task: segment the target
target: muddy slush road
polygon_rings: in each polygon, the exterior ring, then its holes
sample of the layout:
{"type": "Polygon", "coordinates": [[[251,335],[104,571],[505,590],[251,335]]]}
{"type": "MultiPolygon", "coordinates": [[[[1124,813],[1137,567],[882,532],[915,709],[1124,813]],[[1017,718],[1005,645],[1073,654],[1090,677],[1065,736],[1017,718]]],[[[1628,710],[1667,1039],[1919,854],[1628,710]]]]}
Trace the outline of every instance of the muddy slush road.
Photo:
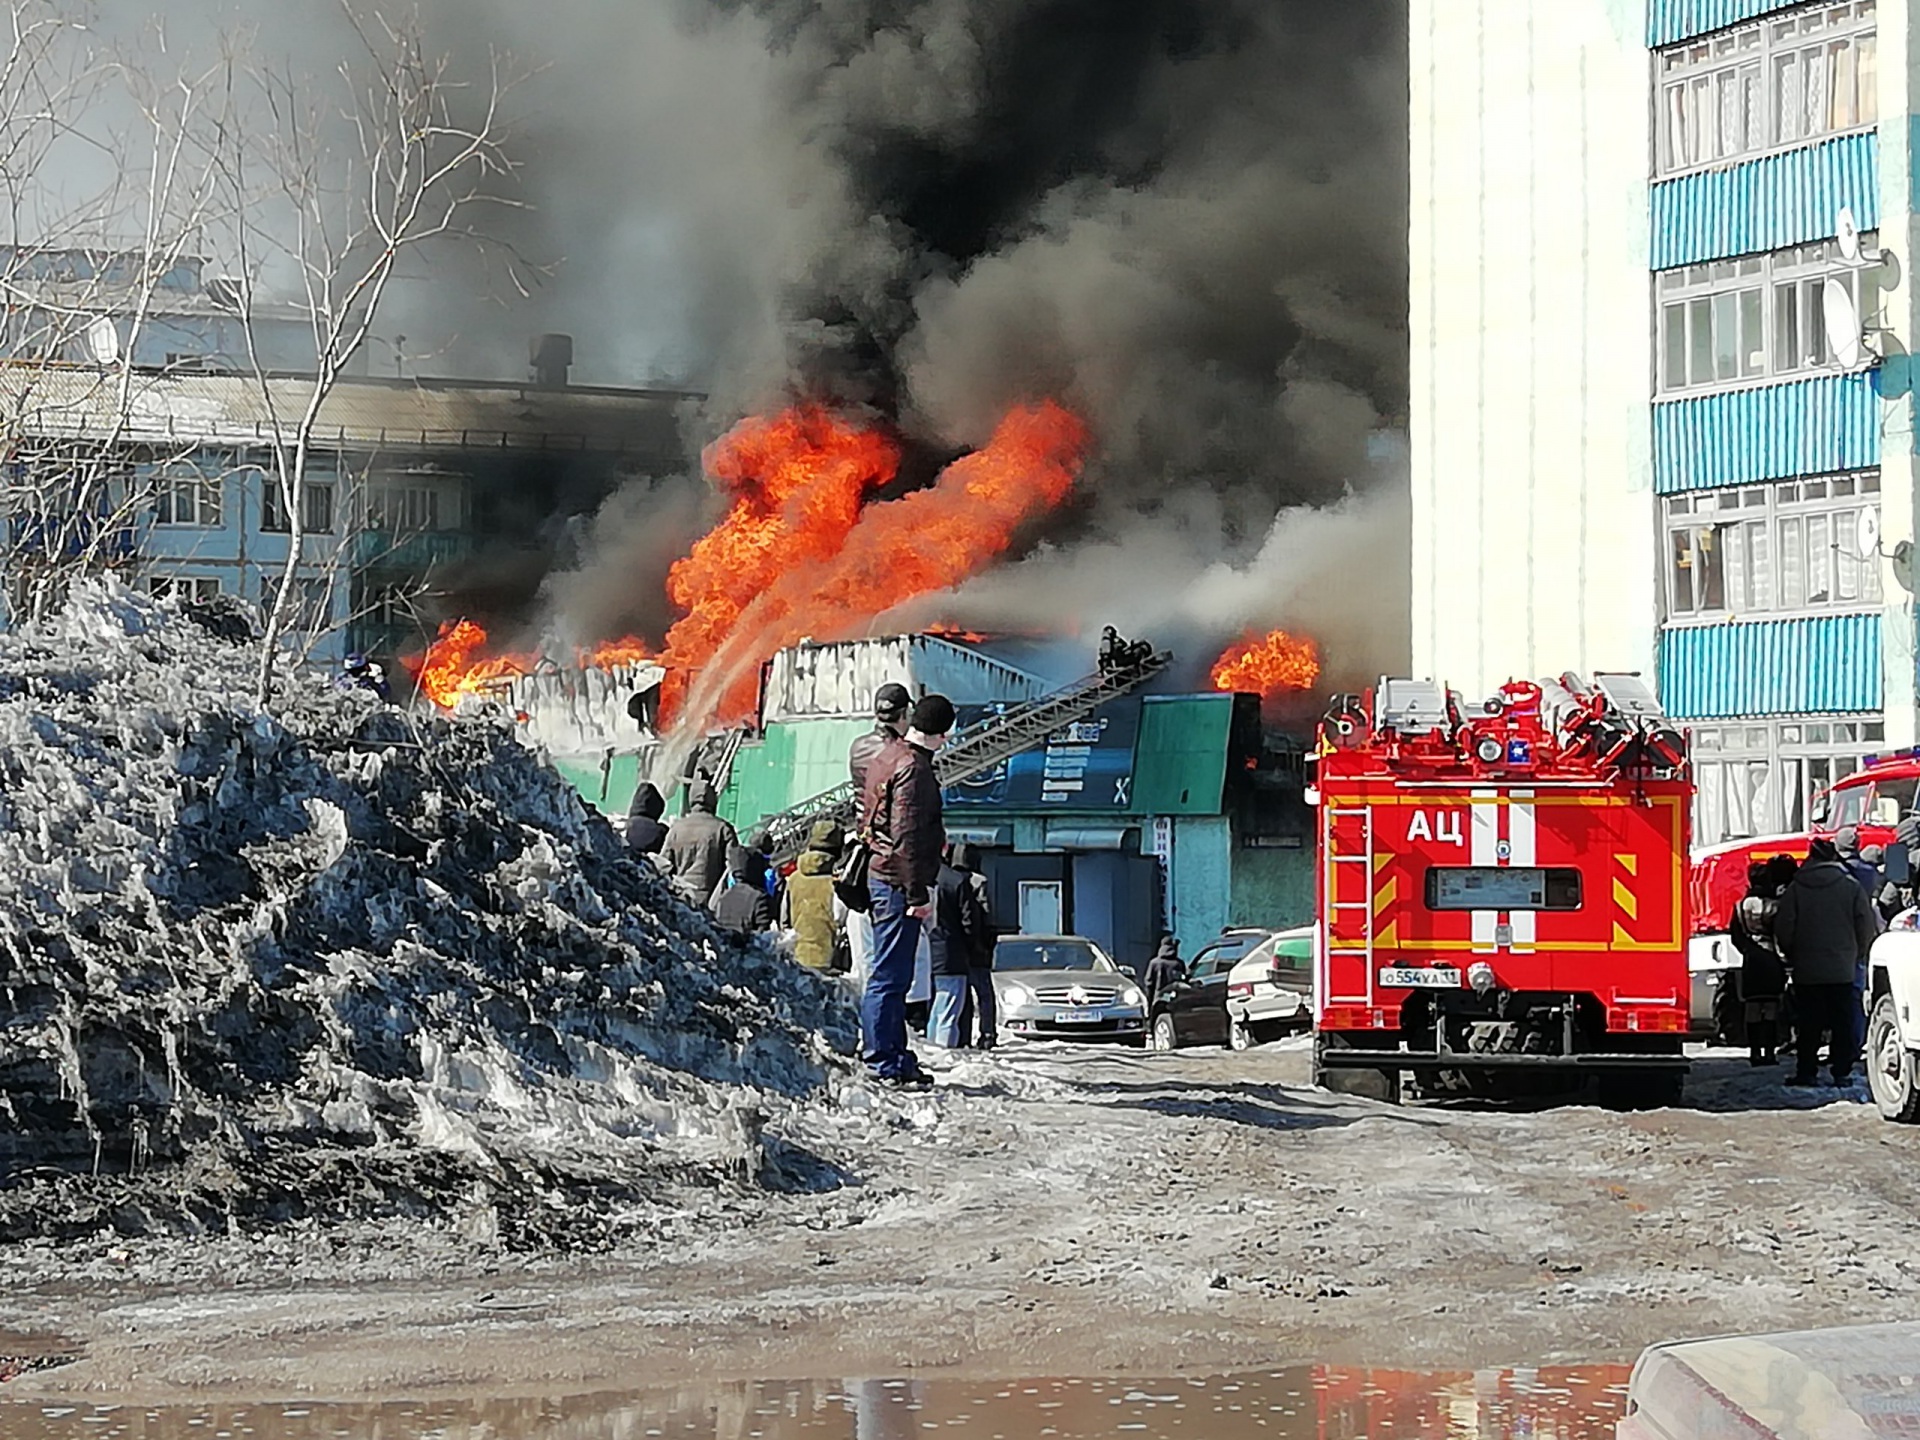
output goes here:
{"type": "Polygon", "coordinates": [[[0,1306],[0,1355],[73,1361],[0,1384],[0,1401],[109,1396],[124,1401],[587,1391],[675,1382],[948,1372],[1006,1375],[1223,1372],[1304,1360],[1420,1369],[1629,1360],[1650,1340],[1705,1333],[1920,1318],[1920,1132],[1884,1124],[1871,1107],[1824,1092],[1789,1092],[1727,1051],[1698,1058],[1684,1108],[1628,1115],[1580,1105],[1537,1111],[1375,1104],[1312,1091],[1301,1041],[1239,1055],[1208,1049],[1166,1056],[1042,1046],[963,1060],[933,1092],[895,1103],[847,1086],[848,1142],[822,1147],[851,1183],[819,1195],[773,1196],[745,1189],[661,1216],[652,1245],[616,1254],[554,1260],[503,1255],[456,1228],[394,1224],[202,1242],[139,1239],[16,1248],[0,1306]]]}

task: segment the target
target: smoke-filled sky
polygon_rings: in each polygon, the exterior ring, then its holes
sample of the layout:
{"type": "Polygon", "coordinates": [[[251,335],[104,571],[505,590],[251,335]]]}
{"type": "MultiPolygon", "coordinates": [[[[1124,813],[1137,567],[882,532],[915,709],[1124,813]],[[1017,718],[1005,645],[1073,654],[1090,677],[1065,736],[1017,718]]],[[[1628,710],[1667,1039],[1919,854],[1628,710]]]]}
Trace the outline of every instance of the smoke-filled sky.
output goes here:
{"type": "MultiPolygon", "coordinates": [[[[475,70],[493,45],[535,71],[513,98],[525,212],[499,218],[526,259],[553,269],[524,303],[484,304],[467,266],[446,265],[447,285],[413,284],[387,330],[405,327],[413,351],[448,345],[446,365],[521,374],[527,334],[552,328],[575,335],[578,381],[684,381],[712,394],[692,441],[796,393],[837,399],[894,420],[930,464],[981,441],[1011,402],[1055,395],[1089,419],[1098,449],[1076,505],[1018,580],[1030,596],[1079,574],[1074,556],[1125,557],[1149,539],[1164,588],[1183,591],[1214,563],[1253,562],[1284,508],[1325,505],[1375,481],[1368,436],[1402,422],[1406,376],[1404,7],[1389,0],[543,0],[428,0],[429,32],[475,70]]],[[[577,632],[660,625],[659,574],[698,525],[698,508],[672,489],[616,497],[595,528],[597,560],[548,587],[562,624],[577,632]]],[[[169,1],[162,9],[177,44],[220,24],[254,26],[261,51],[294,54],[317,70],[349,44],[334,5],[318,0],[169,1]]],[[[120,24],[150,13],[156,0],[101,0],[120,24]]],[[[1397,570],[1403,543],[1382,519],[1380,551],[1397,570]]]]}

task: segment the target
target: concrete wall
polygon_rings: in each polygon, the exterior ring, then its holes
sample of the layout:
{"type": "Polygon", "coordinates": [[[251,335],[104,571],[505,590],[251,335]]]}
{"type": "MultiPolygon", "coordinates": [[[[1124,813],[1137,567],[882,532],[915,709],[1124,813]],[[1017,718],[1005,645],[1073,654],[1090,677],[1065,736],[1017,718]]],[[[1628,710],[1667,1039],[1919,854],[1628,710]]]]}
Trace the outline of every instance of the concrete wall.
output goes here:
{"type": "MultiPolygon", "coordinates": [[[[1894,262],[1882,273],[1882,284],[1899,281],[1884,295],[1882,391],[1882,552],[1888,556],[1900,542],[1916,540],[1916,393],[1915,336],[1920,333],[1920,308],[1912,275],[1920,226],[1914,215],[1916,165],[1920,160],[1913,76],[1920,65],[1920,36],[1914,32],[1914,0],[1879,0],[1876,10],[1879,39],[1879,93],[1881,177],[1881,246],[1894,262]]],[[[1900,583],[1890,558],[1885,558],[1882,578],[1886,607],[1883,635],[1884,697],[1888,744],[1911,744],[1920,738],[1914,594],[1900,583]]]]}
{"type": "Polygon", "coordinates": [[[1649,447],[1651,310],[1648,270],[1649,77],[1644,0],[1411,0],[1411,399],[1414,669],[1478,696],[1509,677],[1597,669],[1652,670],[1657,622],[1649,447]]]}

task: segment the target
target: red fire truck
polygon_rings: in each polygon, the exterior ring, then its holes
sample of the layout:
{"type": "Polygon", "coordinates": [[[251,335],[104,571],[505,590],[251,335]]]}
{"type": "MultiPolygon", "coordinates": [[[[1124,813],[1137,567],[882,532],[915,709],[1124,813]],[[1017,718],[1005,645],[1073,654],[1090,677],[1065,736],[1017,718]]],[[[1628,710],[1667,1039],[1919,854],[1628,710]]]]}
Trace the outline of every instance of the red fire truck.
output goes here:
{"type": "Polygon", "coordinates": [[[1684,1076],[1689,1007],[1685,886],[1692,792],[1687,743],[1635,675],[1569,676],[1547,683],[1513,682],[1475,705],[1431,682],[1389,679],[1362,695],[1337,697],[1321,725],[1310,797],[1319,808],[1315,1079],[1327,1088],[1394,1100],[1406,1074],[1422,1093],[1540,1094],[1571,1090],[1596,1074],[1609,1104],[1661,1104],[1677,1098],[1684,1076]]]}

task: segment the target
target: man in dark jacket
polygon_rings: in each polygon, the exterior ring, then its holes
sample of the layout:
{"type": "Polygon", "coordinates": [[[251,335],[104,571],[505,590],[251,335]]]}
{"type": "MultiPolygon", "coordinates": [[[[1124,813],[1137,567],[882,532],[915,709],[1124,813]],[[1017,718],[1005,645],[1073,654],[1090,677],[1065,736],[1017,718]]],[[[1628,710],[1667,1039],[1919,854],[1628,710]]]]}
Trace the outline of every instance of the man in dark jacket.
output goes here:
{"type": "Polygon", "coordinates": [[[775,919],[775,908],[764,887],[765,858],[753,849],[737,843],[728,846],[726,854],[730,883],[720,896],[713,910],[715,923],[744,937],[771,929],[775,919]]]}
{"type": "Polygon", "coordinates": [[[728,847],[739,843],[733,826],[716,816],[717,796],[710,782],[696,781],[689,796],[689,811],[677,818],[667,832],[662,852],[667,862],[668,874],[676,891],[689,905],[704,905],[726,871],[728,847]]]}
{"type": "Polygon", "coordinates": [[[1186,968],[1180,957],[1178,940],[1173,935],[1163,935],[1155,955],[1149,962],[1143,981],[1149,1008],[1164,991],[1185,979],[1186,968]]]}
{"type": "Polygon", "coordinates": [[[864,795],[867,773],[873,761],[888,744],[900,738],[905,730],[911,698],[906,688],[898,683],[888,683],[877,690],[874,697],[875,728],[853,740],[849,753],[849,773],[857,796],[864,795]]]}
{"type": "Polygon", "coordinates": [[[643,781],[637,786],[627,813],[625,836],[627,850],[635,857],[656,855],[660,852],[667,836],[667,828],[660,820],[665,808],[665,802],[659,790],[651,782],[643,781]]]}
{"type": "Polygon", "coordinates": [[[954,722],[954,708],[944,696],[928,695],[913,707],[905,737],[888,743],[873,760],[866,773],[861,809],[861,831],[870,845],[869,887],[875,951],[861,1006],[866,1065],[877,1078],[899,1084],[930,1083],[908,1047],[904,1002],[914,980],[915,957],[922,926],[933,914],[932,891],[940,870],[944,836],[941,790],[933,769],[933,756],[945,742],[954,722]]]}
{"type": "Polygon", "coordinates": [[[970,842],[958,842],[952,848],[951,866],[966,878],[973,892],[979,925],[972,949],[972,961],[968,973],[968,990],[960,1023],[962,1042],[980,1049],[993,1049],[997,1039],[997,997],[992,977],[996,940],[988,882],[980,870],[979,848],[970,842]]]}
{"type": "Polygon", "coordinates": [[[971,875],[955,866],[951,859],[938,870],[934,890],[934,912],[929,938],[933,994],[927,1038],[933,1043],[952,1049],[967,1045],[966,1014],[970,979],[986,925],[971,875]]]}
{"type": "Polygon", "coordinates": [[[1796,1016],[1796,1075],[1787,1083],[1800,1086],[1815,1084],[1821,1034],[1830,1036],[1830,1069],[1835,1085],[1847,1085],[1858,1053],[1852,1012],[1858,1002],[1853,980],[1879,930],[1868,898],[1846,869],[1832,841],[1820,839],[1811,843],[1808,859],[1782,894],[1774,919],[1774,936],[1793,979],[1796,1016]]]}
{"type": "MultiPolygon", "coordinates": [[[[1836,832],[1833,843],[1843,865],[1863,890],[1873,907],[1877,925],[1879,918],[1877,900],[1884,881],[1881,865],[1866,857],[1860,846],[1857,826],[1845,826],[1836,832]]],[[[1856,1054],[1864,1044],[1865,1032],[1864,994],[1867,981],[1867,955],[1863,949],[1854,978],[1856,1001],[1853,1009],[1856,1054]]]]}

